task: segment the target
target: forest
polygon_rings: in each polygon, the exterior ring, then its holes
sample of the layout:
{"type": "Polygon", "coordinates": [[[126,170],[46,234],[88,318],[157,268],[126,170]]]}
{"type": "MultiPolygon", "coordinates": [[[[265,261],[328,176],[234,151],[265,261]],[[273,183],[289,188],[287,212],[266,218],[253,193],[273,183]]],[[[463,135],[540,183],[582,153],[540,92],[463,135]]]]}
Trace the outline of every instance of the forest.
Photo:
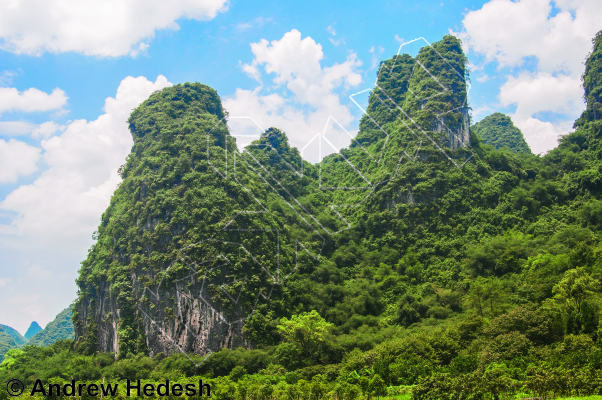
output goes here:
{"type": "MultiPolygon", "coordinates": [[[[586,109],[574,125],[574,131],[559,138],[558,146],[544,155],[532,155],[519,130],[499,114],[472,128],[467,123],[466,82],[470,76],[459,40],[450,35],[422,50],[415,59],[405,54],[383,62],[357,137],[348,148],[327,157],[317,166],[304,161],[282,131],[272,127],[240,154],[224,122],[227,115],[215,90],[198,83],[187,83],[158,91],[133,111],[129,121],[134,141],[132,152],[119,172],[123,179],[103,217],[77,281],[80,292],[72,308],[76,340],[62,340],[45,347],[31,345],[9,350],[0,366],[0,381],[20,379],[30,386],[37,378],[47,382],[114,382],[127,380],[194,382],[200,377],[212,384],[212,397],[219,399],[352,399],[371,398],[454,399],[545,398],[602,394],[602,31],[595,36],[582,80],[586,109]],[[176,300],[187,290],[211,294],[206,306],[221,312],[233,333],[240,327],[240,337],[226,347],[221,339],[206,338],[207,350],[180,352],[156,333],[155,326],[177,339],[198,301],[184,307],[176,300]],[[226,254],[227,268],[212,262],[186,262],[200,254],[206,258],[226,254]]],[[[0,400],[9,399],[2,390],[0,400]]]]}

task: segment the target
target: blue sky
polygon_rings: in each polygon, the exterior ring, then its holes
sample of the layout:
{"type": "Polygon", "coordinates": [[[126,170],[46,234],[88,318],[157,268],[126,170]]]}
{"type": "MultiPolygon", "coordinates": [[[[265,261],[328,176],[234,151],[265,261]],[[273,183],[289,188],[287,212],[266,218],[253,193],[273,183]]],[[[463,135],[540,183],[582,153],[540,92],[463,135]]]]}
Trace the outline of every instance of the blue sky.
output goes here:
{"type": "MultiPolygon", "coordinates": [[[[470,61],[472,82],[470,98],[474,121],[496,111],[509,113],[535,152],[541,153],[555,147],[557,135],[567,133],[583,108],[580,78],[591,38],[602,28],[602,6],[597,0],[527,0],[387,2],[344,1],[246,2],[218,0],[130,1],[22,0],[13,8],[8,0],[0,0],[0,294],[0,322],[24,332],[34,319],[43,326],[75,299],[77,270],[92,242],[91,236],[120,178],[115,174],[132,145],[125,121],[130,111],[155,90],[185,81],[197,81],[216,88],[231,116],[252,116],[265,128],[275,126],[285,130],[293,144],[301,148],[322,126],[331,114],[351,133],[356,131],[361,113],[349,99],[349,95],[371,87],[375,80],[377,62],[395,55],[402,43],[421,37],[432,43],[451,32],[462,39],[470,61]]],[[[406,46],[415,53],[419,47],[406,46]]]]}

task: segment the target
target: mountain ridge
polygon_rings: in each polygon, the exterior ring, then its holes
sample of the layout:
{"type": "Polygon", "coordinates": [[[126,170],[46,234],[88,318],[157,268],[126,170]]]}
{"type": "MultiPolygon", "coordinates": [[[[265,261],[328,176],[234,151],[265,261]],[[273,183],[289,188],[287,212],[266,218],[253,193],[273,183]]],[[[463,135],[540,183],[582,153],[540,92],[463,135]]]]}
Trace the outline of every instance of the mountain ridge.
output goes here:
{"type": "Polygon", "coordinates": [[[71,307],[69,307],[57,314],[54,320],[48,323],[45,328],[34,335],[29,340],[28,345],[47,347],[59,340],[72,339],[74,334],[72,321],[71,320],[72,314],[71,307]]]}
{"type": "Polygon", "coordinates": [[[35,321],[33,321],[30,325],[26,332],[23,336],[27,339],[31,339],[34,335],[43,330],[39,324],[35,321]]]}
{"type": "Polygon", "coordinates": [[[21,346],[27,343],[29,341],[17,331],[13,328],[9,326],[0,324],[0,328],[1,328],[7,333],[12,336],[17,346],[21,346]]]}

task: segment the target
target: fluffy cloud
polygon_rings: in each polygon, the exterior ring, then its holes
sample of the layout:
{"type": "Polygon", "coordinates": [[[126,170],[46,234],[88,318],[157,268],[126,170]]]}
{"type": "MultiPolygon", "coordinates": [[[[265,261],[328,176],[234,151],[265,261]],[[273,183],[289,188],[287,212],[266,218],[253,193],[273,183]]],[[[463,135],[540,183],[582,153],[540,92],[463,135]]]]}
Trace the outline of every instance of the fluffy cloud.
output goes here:
{"type": "Polygon", "coordinates": [[[600,28],[599,20],[602,15],[602,3],[597,0],[558,0],[553,3],[548,0],[492,0],[484,5],[480,10],[468,12],[463,21],[465,31],[459,34],[469,49],[484,55],[488,61],[497,61],[500,66],[521,66],[526,57],[537,57],[540,71],[549,72],[561,70],[579,74],[586,55],[591,48],[591,40],[600,28]],[[553,4],[560,10],[556,15],[550,17],[553,4]]]}
{"type": "Polygon", "coordinates": [[[41,124],[35,128],[32,132],[32,137],[37,138],[41,137],[45,138],[49,138],[53,134],[61,130],[63,130],[67,127],[59,125],[52,121],[48,121],[41,124]]]}
{"type": "Polygon", "coordinates": [[[273,82],[276,86],[276,91],[268,94],[264,85],[252,90],[237,89],[234,96],[224,99],[224,106],[232,116],[251,116],[264,128],[274,126],[284,130],[294,146],[301,147],[318,132],[322,131],[329,116],[334,116],[343,126],[348,126],[354,119],[350,112],[341,102],[336,90],[342,87],[351,87],[359,85],[362,81],[361,75],[355,71],[361,64],[354,53],[350,53],[345,62],[327,67],[320,66],[323,55],[322,46],[309,37],[302,39],[299,30],[290,30],[281,39],[270,42],[264,39],[259,42],[250,44],[254,57],[252,63],[243,65],[243,70],[253,78],[260,80],[260,69],[263,68],[266,73],[273,74],[273,82]]]}
{"type": "Polygon", "coordinates": [[[39,125],[23,121],[0,121],[0,136],[18,136],[31,134],[32,138],[48,138],[53,134],[66,128],[66,127],[58,124],[52,121],[45,122],[39,125]]]}
{"type": "Polygon", "coordinates": [[[525,119],[540,111],[546,111],[563,114],[574,114],[580,112],[583,107],[583,91],[579,78],[560,74],[556,76],[541,72],[534,74],[524,72],[516,77],[509,77],[500,89],[500,103],[504,106],[514,104],[518,105],[514,115],[518,118],[525,119]]]}
{"type": "Polygon", "coordinates": [[[38,126],[35,124],[23,121],[0,121],[0,136],[15,136],[26,135],[32,133],[38,126]]]}
{"type": "Polygon", "coordinates": [[[49,167],[32,184],[21,186],[8,195],[0,204],[0,208],[18,214],[11,224],[16,228],[18,236],[6,238],[15,246],[18,239],[22,237],[21,246],[42,248],[52,246],[67,251],[81,253],[90,243],[90,235],[96,229],[100,216],[107,206],[111,196],[120,180],[116,170],[123,163],[133,144],[126,121],[130,112],[153,92],[171,85],[164,76],[159,76],[154,83],[143,77],[127,77],[121,83],[114,98],[110,97],[105,100],[104,114],[93,121],[77,120],[68,125],[63,133],[41,142],[44,152],[43,159],[49,167]]]}
{"type": "Polygon", "coordinates": [[[143,40],[152,38],[156,30],[168,29],[177,30],[179,26],[176,21],[181,18],[208,20],[227,9],[227,0],[90,0],[83,2],[76,0],[24,0],[0,2],[0,48],[19,54],[38,55],[46,51],[57,53],[73,51],[87,55],[108,56],[135,55],[149,47],[143,40]]]}
{"type": "Polygon", "coordinates": [[[0,138],[0,183],[16,182],[19,175],[29,175],[37,170],[36,164],[40,157],[40,149],[30,146],[25,143],[12,139],[7,142],[0,138]]]}
{"type": "Polygon", "coordinates": [[[31,88],[20,93],[16,88],[0,88],[0,113],[6,111],[20,111],[24,112],[47,111],[62,108],[66,103],[68,98],[63,90],[56,88],[49,94],[41,91],[35,88],[31,88]]]}
{"type": "Polygon", "coordinates": [[[483,55],[486,62],[496,62],[499,67],[518,67],[518,72],[510,77],[500,89],[500,104],[506,106],[516,103],[517,109],[513,116],[514,123],[523,130],[531,147],[547,150],[556,146],[557,134],[566,134],[583,107],[580,77],[584,70],[583,63],[592,46],[591,40],[600,28],[599,22],[602,17],[602,2],[597,0],[519,0],[492,0],[478,10],[468,12],[463,21],[464,31],[456,34],[462,39],[467,50],[483,55]],[[553,123],[538,120],[534,115],[541,112],[554,112],[565,116],[565,120],[553,123]],[[525,61],[529,59],[536,60],[536,69],[528,72],[525,61]]]}
{"type": "Polygon", "coordinates": [[[554,123],[548,122],[544,122],[538,119],[530,117],[523,119],[512,116],[513,121],[518,128],[523,132],[525,139],[529,145],[533,153],[538,154],[547,152],[557,146],[557,141],[559,136],[567,133],[572,127],[573,121],[563,121],[554,123]]]}

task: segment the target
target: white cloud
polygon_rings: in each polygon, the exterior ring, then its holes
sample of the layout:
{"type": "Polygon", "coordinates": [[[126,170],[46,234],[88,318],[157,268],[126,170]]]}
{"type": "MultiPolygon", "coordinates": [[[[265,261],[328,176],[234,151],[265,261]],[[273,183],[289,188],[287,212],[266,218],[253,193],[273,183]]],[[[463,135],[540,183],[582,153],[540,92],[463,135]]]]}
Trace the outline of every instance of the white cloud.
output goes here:
{"type": "Polygon", "coordinates": [[[572,119],[562,121],[557,123],[545,122],[533,117],[538,112],[545,111],[565,115],[576,115],[583,109],[583,102],[582,98],[583,92],[578,78],[560,74],[556,76],[542,72],[535,74],[524,72],[516,77],[509,77],[507,81],[500,89],[499,97],[501,105],[506,106],[516,103],[516,111],[511,116],[514,122],[523,133],[527,142],[534,153],[541,153],[552,149],[557,146],[557,139],[559,135],[568,133],[572,126],[572,119]]]}
{"type": "Polygon", "coordinates": [[[516,77],[510,76],[500,89],[500,103],[504,106],[516,103],[517,107],[515,116],[525,119],[538,112],[543,111],[565,114],[574,114],[580,112],[583,108],[583,91],[579,78],[560,74],[556,76],[541,72],[534,74],[524,72],[516,77]]]}
{"type": "Polygon", "coordinates": [[[52,121],[48,121],[41,124],[32,131],[32,137],[37,138],[41,137],[45,138],[49,138],[53,134],[61,130],[67,129],[65,128],[67,127],[59,125],[52,121]]]}
{"type": "Polygon", "coordinates": [[[20,175],[29,175],[37,170],[36,164],[40,157],[40,149],[30,146],[25,143],[12,139],[7,142],[0,138],[0,183],[16,182],[20,175]]]}
{"type": "Polygon", "coordinates": [[[485,73],[481,73],[476,79],[478,83],[483,83],[489,80],[489,76],[485,73]]]}
{"type": "Polygon", "coordinates": [[[0,88],[0,113],[7,111],[20,111],[24,112],[47,111],[62,108],[66,103],[68,98],[63,90],[56,88],[49,94],[41,91],[35,88],[30,88],[20,93],[16,88],[0,88]]]}
{"type": "Polygon", "coordinates": [[[583,62],[592,46],[591,40],[601,27],[599,22],[602,18],[602,3],[598,0],[492,0],[478,10],[468,12],[463,20],[464,30],[455,34],[461,38],[466,50],[483,55],[486,63],[496,61],[498,68],[511,67],[517,69],[500,88],[500,104],[504,106],[516,104],[517,110],[512,116],[515,124],[524,131],[525,136],[532,149],[550,149],[556,146],[558,134],[566,134],[583,108],[580,77],[584,69],[583,62]],[[541,112],[550,112],[564,115],[564,121],[552,123],[539,120],[534,115],[541,112]],[[525,62],[533,58],[536,62],[535,69],[525,62]],[[553,15],[554,10],[559,11],[553,15]]]}
{"type": "Polygon", "coordinates": [[[235,27],[238,31],[242,31],[254,28],[256,27],[259,28],[266,24],[267,23],[271,22],[274,20],[271,18],[266,18],[259,16],[261,17],[257,17],[251,21],[238,23],[235,27]]]}
{"type": "Polygon", "coordinates": [[[458,34],[471,51],[482,54],[490,61],[497,61],[500,66],[521,66],[527,57],[537,57],[540,71],[547,72],[562,70],[579,75],[583,68],[582,63],[591,47],[591,40],[600,28],[600,19],[602,15],[602,2],[595,0],[560,0],[553,3],[548,0],[493,0],[485,4],[480,10],[468,12],[463,21],[465,31],[458,34]],[[561,10],[554,16],[550,16],[553,4],[561,10]],[[574,19],[571,12],[575,15],[574,19]]]}
{"type": "Polygon", "coordinates": [[[0,209],[15,212],[19,215],[12,221],[12,226],[16,227],[18,236],[9,238],[13,246],[38,247],[53,246],[67,252],[81,253],[91,242],[90,236],[97,226],[101,215],[109,203],[110,198],[120,180],[116,170],[123,163],[133,144],[126,121],[131,111],[155,91],[171,85],[164,76],[159,76],[154,83],[143,77],[126,77],[121,83],[114,98],[110,97],[105,100],[104,114],[93,121],[77,120],[68,125],[62,134],[40,142],[45,152],[42,158],[49,167],[31,184],[21,186],[8,195],[0,204],[0,209]]]}
{"type": "Polygon", "coordinates": [[[19,74],[15,71],[5,70],[0,72],[0,86],[8,86],[12,84],[13,80],[14,77],[18,75],[19,74]]]}
{"type": "Polygon", "coordinates": [[[0,121],[0,136],[19,136],[32,134],[30,135],[34,138],[48,138],[53,134],[66,128],[66,126],[60,125],[52,121],[45,122],[39,125],[23,121],[0,121]]]}
{"type": "Polygon", "coordinates": [[[258,65],[248,64],[243,64],[241,68],[243,69],[243,70],[247,75],[260,83],[262,83],[261,78],[261,74],[257,66],[258,65]]]}
{"type": "Polygon", "coordinates": [[[15,227],[10,225],[6,225],[0,224],[0,235],[11,235],[17,233],[17,231],[15,227]]]}
{"type": "Polygon", "coordinates": [[[333,25],[335,25],[333,24],[331,25],[329,25],[326,29],[327,32],[334,36],[336,36],[336,31],[333,25]]]}
{"type": "Polygon", "coordinates": [[[323,130],[328,117],[332,115],[345,126],[352,122],[354,118],[346,107],[341,104],[339,97],[334,91],[341,87],[350,87],[359,85],[362,80],[361,75],[355,71],[361,64],[354,53],[350,53],[345,62],[327,67],[322,67],[320,63],[323,58],[322,46],[309,37],[302,39],[299,30],[290,30],[281,39],[270,42],[264,39],[259,42],[250,44],[255,57],[252,63],[243,65],[243,69],[251,76],[258,79],[261,66],[267,74],[274,74],[273,82],[279,92],[267,93],[264,85],[252,90],[237,89],[233,97],[224,98],[224,106],[232,116],[250,116],[265,128],[273,126],[284,130],[294,146],[301,147],[319,131],[323,130]],[[290,96],[283,88],[290,90],[290,96]]]}
{"type": "Polygon", "coordinates": [[[341,38],[337,40],[333,39],[334,38],[329,38],[329,40],[334,46],[338,46],[346,43],[344,39],[342,38],[341,38]]]}
{"type": "Polygon", "coordinates": [[[519,119],[512,115],[513,122],[522,132],[533,153],[540,154],[547,152],[557,146],[558,137],[565,134],[571,130],[572,125],[572,121],[565,121],[554,123],[541,121],[535,118],[519,119]]]}
{"type": "Polygon", "coordinates": [[[376,69],[378,66],[380,62],[380,57],[384,51],[385,50],[382,46],[378,46],[376,49],[373,45],[369,50],[369,51],[372,55],[371,65],[371,69],[376,69]]]}
{"type": "Polygon", "coordinates": [[[472,114],[475,120],[471,122],[473,123],[477,122],[482,118],[478,118],[484,113],[492,111],[491,107],[487,105],[483,105],[472,110],[472,114]]]}
{"type": "Polygon", "coordinates": [[[13,136],[28,135],[37,128],[37,125],[35,124],[23,121],[0,121],[0,136],[13,136]]]}
{"type": "Polygon", "coordinates": [[[0,287],[4,287],[9,285],[8,284],[13,280],[6,278],[0,278],[0,287]]]}
{"type": "Polygon", "coordinates": [[[90,0],[83,2],[76,0],[22,0],[0,2],[0,40],[0,48],[19,54],[39,55],[46,51],[55,53],[75,51],[86,55],[109,56],[135,55],[145,50],[149,45],[142,41],[154,38],[155,31],[164,29],[177,30],[179,26],[176,21],[181,18],[200,20],[209,20],[227,9],[227,0],[90,0]]]}

